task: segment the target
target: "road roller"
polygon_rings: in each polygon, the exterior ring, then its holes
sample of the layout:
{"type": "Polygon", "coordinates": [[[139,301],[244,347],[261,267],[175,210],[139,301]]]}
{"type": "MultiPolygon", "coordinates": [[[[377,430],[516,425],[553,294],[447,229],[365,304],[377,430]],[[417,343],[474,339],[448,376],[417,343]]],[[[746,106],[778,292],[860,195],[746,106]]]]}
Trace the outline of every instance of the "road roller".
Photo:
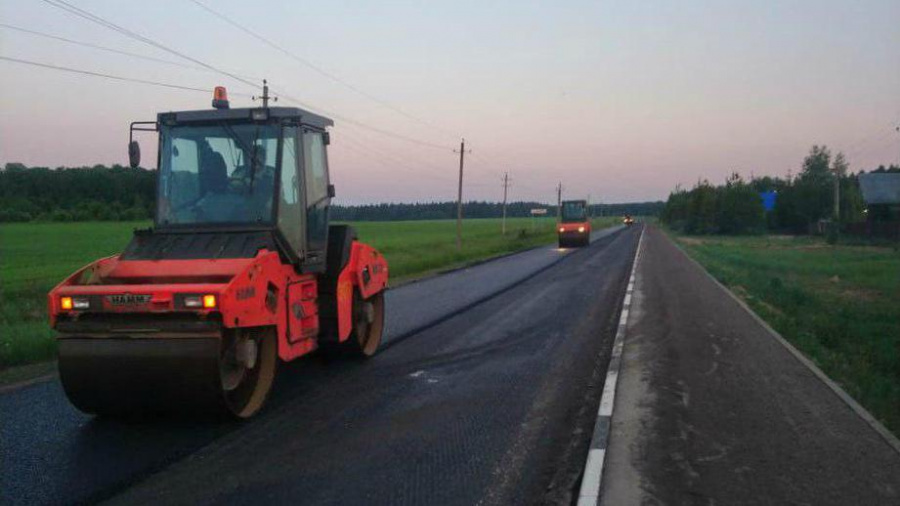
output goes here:
{"type": "Polygon", "coordinates": [[[329,205],[336,192],[330,181],[327,152],[333,120],[298,108],[269,107],[266,89],[262,108],[230,108],[225,88],[217,87],[211,109],[159,113],[155,121],[133,122],[130,129],[129,158],[132,168],[140,164],[140,145],[134,135],[157,135],[157,199],[153,227],[136,231],[122,253],[98,260],[70,275],[48,294],[50,324],[58,334],[59,377],[70,402],[82,412],[107,416],[182,413],[250,418],[263,407],[280,363],[295,360],[320,348],[358,358],[372,357],[379,347],[384,326],[388,263],[377,250],[359,241],[352,226],[329,224],[329,205]]]}
{"type": "Polygon", "coordinates": [[[587,200],[568,200],[561,203],[560,218],[558,225],[558,243],[560,248],[571,247],[581,247],[589,245],[590,241],[591,227],[590,220],[587,215],[587,200]]]}

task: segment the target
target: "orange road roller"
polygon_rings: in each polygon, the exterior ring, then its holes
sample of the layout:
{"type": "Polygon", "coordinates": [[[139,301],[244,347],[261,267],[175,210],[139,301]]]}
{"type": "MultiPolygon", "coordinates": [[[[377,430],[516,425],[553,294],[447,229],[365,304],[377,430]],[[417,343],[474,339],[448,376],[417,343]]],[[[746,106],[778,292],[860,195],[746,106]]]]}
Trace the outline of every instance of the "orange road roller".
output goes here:
{"type": "Polygon", "coordinates": [[[591,227],[590,220],[587,215],[587,200],[569,200],[561,202],[560,218],[560,222],[557,227],[558,231],[558,244],[560,248],[571,247],[581,247],[589,245],[590,241],[591,227]]]}
{"type": "Polygon", "coordinates": [[[48,294],[50,324],[58,332],[60,380],[69,399],[79,410],[93,414],[123,416],[151,413],[219,413],[240,418],[252,417],[264,405],[280,362],[289,362],[323,347],[357,357],[370,357],[378,350],[385,322],[384,292],[388,283],[388,263],[377,250],[358,241],[351,226],[329,225],[329,204],[336,191],[330,182],[327,152],[331,119],[297,108],[278,107],[230,108],[224,88],[216,88],[212,109],[159,113],[155,121],[131,123],[129,147],[130,166],[140,165],[140,146],[134,139],[135,132],[152,131],[158,135],[156,212],[152,229],[138,230],[122,253],[95,261],[68,277],[48,294]]]}

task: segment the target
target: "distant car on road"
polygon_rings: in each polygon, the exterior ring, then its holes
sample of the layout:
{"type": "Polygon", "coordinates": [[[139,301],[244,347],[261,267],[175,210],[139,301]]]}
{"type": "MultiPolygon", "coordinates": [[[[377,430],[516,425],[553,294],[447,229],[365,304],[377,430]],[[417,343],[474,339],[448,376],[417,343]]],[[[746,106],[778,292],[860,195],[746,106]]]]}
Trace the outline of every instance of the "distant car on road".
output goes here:
{"type": "Polygon", "coordinates": [[[633,225],[634,223],[634,219],[629,215],[625,215],[625,217],[623,219],[623,224],[627,226],[633,225]]]}

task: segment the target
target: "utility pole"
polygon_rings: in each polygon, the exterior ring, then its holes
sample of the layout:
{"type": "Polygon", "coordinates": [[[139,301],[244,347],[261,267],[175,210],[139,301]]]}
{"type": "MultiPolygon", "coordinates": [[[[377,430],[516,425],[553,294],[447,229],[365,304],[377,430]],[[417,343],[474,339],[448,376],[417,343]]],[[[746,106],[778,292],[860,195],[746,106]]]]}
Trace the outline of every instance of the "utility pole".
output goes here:
{"type": "Polygon", "coordinates": [[[509,182],[509,173],[505,171],[503,178],[503,196],[502,219],[502,234],[505,235],[506,233],[506,227],[507,205],[507,198],[509,182]]]}
{"type": "Polygon", "coordinates": [[[462,200],[463,178],[464,165],[465,141],[463,137],[458,153],[460,154],[459,169],[458,199],[457,204],[457,231],[456,236],[457,250],[461,252],[462,246],[461,234],[462,210],[462,200]]]}
{"type": "Polygon", "coordinates": [[[834,175],[834,206],[833,219],[835,223],[840,222],[840,181],[841,175],[835,166],[834,175]]]}
{"type": "Polygon", "coordinates": [[[561,182],[559,182],[557,188],[557,222],[559,223],[561,220],[561,198],[562,186],[561,182]]]}
{"type": "Polygon", "coordinates": [[[832,170],[834,177],[834,192],[833,221],[837,224],[840,220],[840,185],[841,179],[849,168],[843,153],[839,152],[836,156],[832,164],[832,170]]]}
{"type": "Polygon", "coordinates": [[[276,103],[279,97],[269,97],[269,89],[265,78],[263,81],[263,92],[262,96],[252,96],[251,99],[255,101],[258,100],[262,100],[263,104],[263,108],[268,108],[268,103],[270,99],[276,103]]]}

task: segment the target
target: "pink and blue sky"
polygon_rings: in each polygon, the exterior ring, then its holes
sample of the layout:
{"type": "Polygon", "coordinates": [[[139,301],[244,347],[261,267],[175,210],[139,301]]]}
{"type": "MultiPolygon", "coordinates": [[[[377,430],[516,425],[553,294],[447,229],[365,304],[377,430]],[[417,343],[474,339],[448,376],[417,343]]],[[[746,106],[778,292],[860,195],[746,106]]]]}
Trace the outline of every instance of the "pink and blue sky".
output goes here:
{"type": "MultiPolygon", "coordinates": [[[[500,200],[502,172],[511,171],[513,200],[553,201],[556,182],[562,181],[565,197],[611,202],[663,199],[677,183],[689,186],[702,177],[718,182],[735,170],[747,175],[782,175],[797,170],[811,144],[824,144],[847,155],[854,171],[900,161],[900,4],[897,0],[561,2],[486,1],[420,2],[202,1],[353,86],[429,123],[425,125],[363,96],[260,43],[187,0],[67,0],[71,3],[215,66],[242,75],[269,79],[272,87],[325,111],[446,148],[425,147],[336,120],[329,159],[340,203],[455,200],[459,136],[465,136],[472,153],[467,159],[466,199],[500,200]]],[[[47,166],[125,163],[129,121],[154,119],[157,111],[207,108],[212,95],[87,77],[0,61],[0,164],[12,161],[47,166]]],[[[259,91],[211,72],[151,62],[52,40],[0,27],[1,56],[207,89],[222,84],[232,93],[232,108],[252,104],[239,94],[259,91]]],[[[0,23],[173,61],[179,59],[35,0],[0,0],[0,23]]],[[[155,153],[150,136],[142,138],[144,154],[155,153]]]]}

